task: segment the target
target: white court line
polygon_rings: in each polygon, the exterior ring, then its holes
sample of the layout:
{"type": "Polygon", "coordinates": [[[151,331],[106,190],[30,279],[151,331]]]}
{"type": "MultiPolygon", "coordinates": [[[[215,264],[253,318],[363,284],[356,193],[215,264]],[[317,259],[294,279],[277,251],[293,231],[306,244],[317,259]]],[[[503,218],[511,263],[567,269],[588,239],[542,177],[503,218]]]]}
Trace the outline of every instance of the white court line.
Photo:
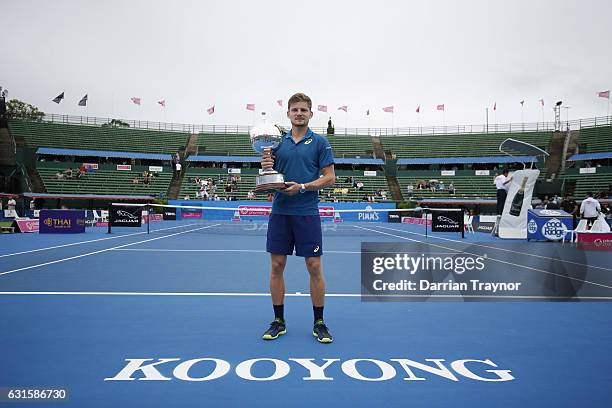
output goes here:
{"type": "MultiPolygon", "coordinates": [[[[137,235],[144,234],[148,232],[144,231],[140,232],[128,234],[109,237],[101,238],[90,240],[54,246],[24,251],[13,253],[8,254],[0,255],[0,258],[30,253],[35,252],[48,250],[66,247],[107,240],[115,239],[137,235]]],[[[178,228],[178,226],[171,227],[157,230],[155,231],[161,231],[171,229],[178,228]]],[[[191,224],[183,225],[181,227],[193,225],[199,225],[196,223],[191,224]]]]}
{"type": "MultiPolygon", "coordinates": [[[[612,289],[612,286],[585,280],[578,279],[573,277],[563,275],[533,267],[513,263],[501,260],[487,256],[487,260],[495,261],[501,263],[542,273],[553,275],[559,277],[568,279],[583,283],[586,283],[610,289],[612,289]]],[[[371,229],[354,225],[355,228],[371,231],[401,239],[420,243],[453,251],[475,256],[481,256],[483,255],[468,252],[453,248],[444,247],[444,246],[421,241],[410,238],[392,234],[381,231],[371,229]]]]}
{"type": "MultiPolygon", "coordinates": [[[[73,291],[35,292],[30,291],[28,292],[0,292],[0,296],[5,295],[9,296],[14,295],[55,296],[159,296],[166,297],[170,296],[185,297],[270,297],[270,293],[242,293],[220,292],[71,292],[73,291]]],[[[348,298],[356,298],[360,297],[369,298],[403,298],[407,299],[414,298],[451,298],[455,299],[470,298],[495,299],[550,299],[601,300],[612,300],[612,297],[582,297],[550,296],[492,295],[385,295],[366,295],[350,293],[333,293],[324,295],[327,297],[348,298]]],[[[286,293],[285,297],[310,297],[309,293],[286,293]]]]}
{"type": "MultiPolygon", "coordinates": [[[[122,249],[116,249],[113,251],[124,251],[147,252],[234,252],[257,253],[269,253],[264,250],[233,249],[161,249],[139,248],[130,248],[126,249],[120,248],[122,249]]],[[[361,254],[361,251],[335,251],[325,250],[324,253],[349,254],[361,254]]]]}
{"type": "MultiPolygon", "coordinates": [[[[269,253],[264,250],[233,249],[162,249],[140,248],[128,248],[126,249],[115,249],[115,251],[124,251],[147,252],[234,252],[257,253],[269,253]]],[[[361,251],[344,251],[324,250],[324,254],[361,254],[361,251]]],[[[455,252],[435,252],[441,255],[445,254],[452,255],[456,254],[456,250],[455,252]]],[[[377,251],[377,253],[391,253],[395,254],[399,252],[390,251],[388,252],[382,251],[377,251]]],[[[400,253],[416,253],[420,254],[422,252],[406,252],[404,251],[400,253]]]]}
{"type": "MultiPolygon", "coordinates": [[[[594,269],[599,269],[608,271],[612,272],[612,268],[608,268],[592,265],[575,262],[568,260],[562,260],[555,258],[545,256],[531,253],[509,250],[511,249],[500,248],[482,244],[467,242],[470,245],[501,251],[513,253],[519,255],[523,255],[550,260],[558,262],[567,263],[576,265],[581,266],[587,266],[594,269]]],[[[377,226],[378,227],[387,230],[405,233],[408,234],[417,235],[423,237],[429,237],[452,242],[461,243],[465,244],[466,241],[448,238],[440,237],[432,235],[427,236],[424,234],[413,232],[403,230],[389,227],[377,226]]]]}
{"type": "Polygon", "coordinates": [[[130,246],[153,241],[163,239],[182,234],[199,230],[209,228],[220,225],[221,224],[216,224],[207,226],[194,229],[171,234],[136,242],[126,244],[115,247],[109,248],[79,255],[52,261],[30,266],[7,271],[0,273],[0,276],[31,269],[53,264],[64,262],[70,260],[76,259],[101,253],[111,251],[116,249],[130,246]]]}

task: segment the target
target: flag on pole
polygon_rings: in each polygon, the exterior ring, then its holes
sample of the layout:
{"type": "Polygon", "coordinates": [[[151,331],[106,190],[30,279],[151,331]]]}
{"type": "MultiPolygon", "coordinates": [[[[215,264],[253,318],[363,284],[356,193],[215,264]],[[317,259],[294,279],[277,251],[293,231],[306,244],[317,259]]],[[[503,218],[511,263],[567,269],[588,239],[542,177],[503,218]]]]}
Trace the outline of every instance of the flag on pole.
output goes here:
{"type": "Polygon", "coordinates": [[[383,107],[383,111],[388,113],[392,113],[394,112],[394,108],[393,106],[389,106],[387,107],[383,107]]]}
{"type": "Polygon", "coordinates": [[[160,106],[165,108],[166,104],[165,106],[165,100],[161,100],[157,102],[160,106]]]}
{"type": "Polygon", "coordinates": [[[539,101],[542,107],[544,106],[544,101],[545,100],[541,99],[539,101]]]}
{"type": "Polygon", "coordinates": [[[437,105],[436,108],[437,110],[441,111],[445,111],[445,105],[443,104],[439,104],[441,105],[437,105]]]}
{"type": "Polygon", "coordinates": [[[207,109],[207,113],[210,115],[212,115],[215,111],[215,105],[211,106],[211,107],[207,109]]]}
{"type": "Polygon", "coordinates": [[[255,104],[249,103],[246,105],[246,109],[251,111],[255,111],[255,104]]]}
{"type": "Polygon", "coordinates": [[[524,100],[521,100],[520,103],[522,107],[524,104],[524,100]]]}
{"type": "Polygon", "coordinates": [[[87,104],[88,96],[86,93],[86,95],[82,97],[80,101],[78,102],[78,106],[86,106],[87,104]]]}
{"type": "Polygon", "coordinates": [[[369,116],[370,114],[370,112],[369,108],[366,112],[366,116],[369,116]]]}
{"type": "Polygon", "coordinates": [[[279,106],[282,108],[283,106],[283,100],[281,99],[277,100],[276,102],[278,105],[279,106]]]}
{"type": "Polygon", "coordinates": [[[140,106],[141,104],[141,98],[139,97],[133,97],[131,98],[130,98],[133,103],[140,106]]]}
{"type": "Polygon", "coordinates": [[[345,112],[349,111],[348,110],[348,106],[344,105],[344,106],[337,107],[339,108],[336,110],[341,110],[345,112]]]}
{"type": "Polygon", "coordinates": [[[62,92],[62,93],[58,95],[58,96],[51,100],[57,104],[59,104],[60,103],[63,98],[64,100],[64,92],[62,92]]]}
{"type": "Polygon", "coordinates": [[[608,91],[604,91],[598,92],[598,97],[600,97],[610,99],[610,90],[606,90],[608,91]]]}
{"type": "Polygon", "coordinates": [[[496,102],[494,102],[493,112],[494,111],[496,111],[496,102]]]}
{"type": "Polygon", "coordinates": [[[327,106],[325,105],[318,105],[318,111],[325,112],[327,112],[327,106]]]}
{"type": "Polygon", "coordinates": [[[416,110],[416,113],[420,113],[420,105],[419,105],[416,110]]]}

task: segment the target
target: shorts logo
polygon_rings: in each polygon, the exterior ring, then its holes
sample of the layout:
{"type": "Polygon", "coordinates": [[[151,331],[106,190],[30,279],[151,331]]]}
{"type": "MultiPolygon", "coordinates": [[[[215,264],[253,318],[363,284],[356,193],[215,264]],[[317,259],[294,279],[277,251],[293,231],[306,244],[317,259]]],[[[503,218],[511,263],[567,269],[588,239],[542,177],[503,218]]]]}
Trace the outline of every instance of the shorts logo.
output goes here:
{"type": "Polygon", "coordinates": [[[314,253],[318,253],[320,249],[320,246],[317,245],[314,249],[313,251],[314,253]]]}
{"type": "Polygon", "coordinates": [[[307,145],[311,143],[313,139],[310,139],[304,142],[306,143],[303,144],[307,145]]]}

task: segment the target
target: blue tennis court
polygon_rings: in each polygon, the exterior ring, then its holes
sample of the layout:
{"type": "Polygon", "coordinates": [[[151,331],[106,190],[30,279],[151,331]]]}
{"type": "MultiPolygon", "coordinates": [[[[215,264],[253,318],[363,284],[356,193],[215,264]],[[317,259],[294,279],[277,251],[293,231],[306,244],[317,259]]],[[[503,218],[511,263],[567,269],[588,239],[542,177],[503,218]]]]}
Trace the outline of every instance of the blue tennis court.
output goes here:
{"type": "MultiPolygon", "coordinates": [[[[421,227],[401,224],[349,224],[330,227],[324,242],[324,270],[327,283],[326,320],[334,336],[334,344],[319,344],[312,336],[312,310],[308,293],[308,276],[301,258],[290,257],[285,271],[287,335],[268,343],[260,338],[273,316],[268,290],[269,256],[265,251],[265,228],[239,222],[238,233],[210,224],[163,221],[157,231],[147,234],[145,228],[119,229],[108,235],[105,228],[90,228],[82,235],[46,235],[32,234],[0,235],[0,385],[17,389],[58,388],[69,390],[66,406],[224,406],[311,406],[321,404],[340,406],[576,406],[607,406],[612,395],[612,310],[608,301],[529,301],[519,297],[511,301],[471,301],[465,297],[431,297],[423,301],[361,301],[361,242],[420,243],[443,251],[481,251],[510,271],[534,274],[552,263],[553,269],[572,262],[586,265],[581,287],[598,286],[601,293],[612,294],[609,253],[587,253],[582,261],[542,257],[540,247],[560,244],[532,243],[519,253],[486,234],[436,234],[425,237],[421,227]]],[[[605,295],[592,300],[609,300],[605,295]]]]}

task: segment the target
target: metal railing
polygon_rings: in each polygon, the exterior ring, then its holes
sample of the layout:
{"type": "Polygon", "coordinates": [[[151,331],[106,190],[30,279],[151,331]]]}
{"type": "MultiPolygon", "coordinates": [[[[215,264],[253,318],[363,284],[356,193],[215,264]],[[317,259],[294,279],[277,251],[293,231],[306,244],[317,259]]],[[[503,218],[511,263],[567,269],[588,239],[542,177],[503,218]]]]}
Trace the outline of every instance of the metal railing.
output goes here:
{"type": "MultiPolygon", "coordinates": [[[[415,127],[379,128],[374,127],[362,128],[336,128],[334,136],[382,136],[405,135],[430,135],[463,134],[517,133],[522,132],[550,132],[555,130],[555,122],[534,122],[531,123],[489,124],[415,127]]],[[[196,133],[233,134],[247,134],[252,126],[248,125],[211,125],[185,124],[119,119],[123,122],[127,123],[130,128],[162,131],[196,133]]],[[[114,119],[93,117],[47,114],[43,118],[43,122],[95,126],[101,126],[109,123],[114,119]]],[[[561,122],[561,129],[577,129],[612,125],[612,116],[589,118],[561,122]]],[[[321,134],[326,134],[327,128],[323,127],[313,127],[312,130],[321,134]]]]}
{"type": "Polygon", "coordinates": [[[32,184],[28,173],[23,163],[20,163],[20,168],[22,175],[26,181],[26,184],[29,192],[33,192],[32,184]]]}

